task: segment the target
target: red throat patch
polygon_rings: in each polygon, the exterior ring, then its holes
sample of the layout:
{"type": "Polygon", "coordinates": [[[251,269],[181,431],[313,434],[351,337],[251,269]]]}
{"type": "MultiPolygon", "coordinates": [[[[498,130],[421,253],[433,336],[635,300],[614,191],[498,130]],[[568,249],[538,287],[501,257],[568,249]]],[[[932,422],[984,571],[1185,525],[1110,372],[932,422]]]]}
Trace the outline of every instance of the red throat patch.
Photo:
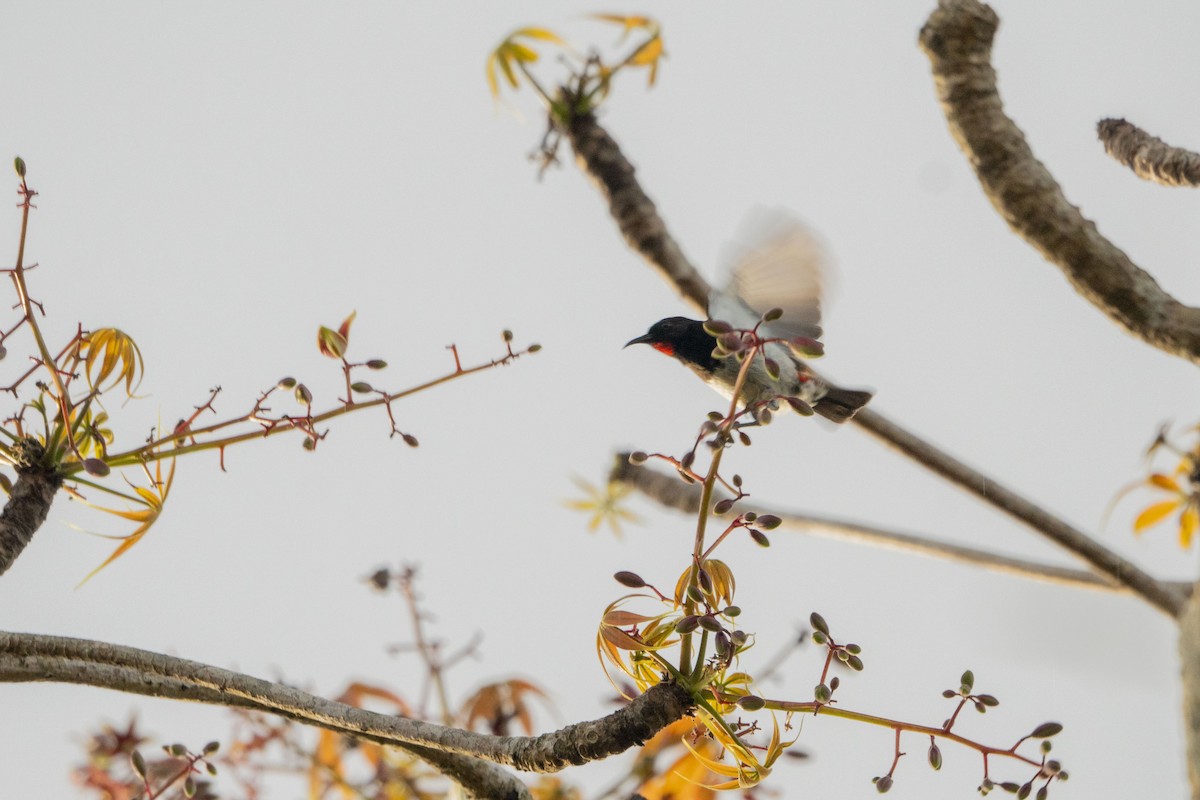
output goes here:
{"type": "Polygon", "coordinates": [[[675,349],[673,344],[669,342],[653,342],[652,347],[656,350],[668,356],[674,356],[675,352],[675,349]]]}

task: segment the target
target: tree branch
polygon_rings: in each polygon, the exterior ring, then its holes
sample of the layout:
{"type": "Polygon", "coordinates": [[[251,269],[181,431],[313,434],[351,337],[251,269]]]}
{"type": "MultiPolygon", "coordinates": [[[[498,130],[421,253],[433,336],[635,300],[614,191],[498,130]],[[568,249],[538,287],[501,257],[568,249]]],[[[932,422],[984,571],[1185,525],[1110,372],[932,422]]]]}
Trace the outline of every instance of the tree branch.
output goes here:
{"type": "Polygon", "coordinates": [[[317,697],[295,688],[176,657],[103,642],[35,634],[0,632],[0,682],[46,681],[88,685],[139,694],[262,711],[357,738],[409,750],[445,772],[477,797],[528,798],[524,785],[507,773],[483,761],[531,772],[552,772],[612,756],[643,743],[666,725],[686,715],[692,706],[689,694],[674,684],[658,684],[623,708],[599,720],[582,722],[537,737],[498,737],[370,711],[317,697]]]}
{"type": "Polygon", "coordinates": [[[1062,270],[1077,292],[1136,337],[1164,351],[1200,364],[1200,309],[1185,306],[1163,290],[1152,277],[1107,240],[1067,199],[1049,171],[1036,159],[1020,129],[1004,114],[990,57],[992,41],[999,22],[994,10],[977,0],[941,0],[920,33],[919,42],[931,62],[936,91],[953,136],[966,155],[987,197],[1009,226],[1062,270]]]}
{"type": "MultiPolygon", "coordinates": [[[[1024,578],[1080,588],[1131,593],[1130,588],[1110,578],[1087,571],[1058,567],[1001,555],[986,550],[956,545],[924,537],[836,519],[752,504],[758,514],[772,514],[781,518],[785,527],[802,533],[840,540],[869,544],[979,567],[1024,578]]],[[[630,464],[627,452],[616,455],[610,479],[628,485],[659,504],[692,515],[699,509],[700,488],[696,485],[684,483],[674,474],[630,464]]],[[[1170,588],[1185,596],[1190,593],[1191,583],[1168,583],[1170,588]]]]}
{"type": "Polygon", "coordinates": [[[0,575],[7,571],[27,546],[33,535],[45,521],[55,495],[62,484],[62,478],[53,471],[48,471],[39,464],[43,454],[40,444],[32,440],[24,440],[16,450],[24,459],[17,467],[18,477],[12,487],[9,498],[0,515],[0,575]]]}
{"type": "Polygon", "coordinates": [[[637,181],[634,168],[621,152],[617,144],[599,124],[592,112],[574,116],[560,128],[569,140],[582,170],[591,177],[609,203],[610,213],[629,246],[644,257],[692,306],[705,313],[711,288],[683,253],[677,242],[670,235],[653,202],[644,192],[637,181]]]}
{"type": "Polygon", "coordinates": [[[1167,186],[1200,187],[1200,155],[1185,149],[1171,146],[1140,128],[1122,119],[1109,119],[1100,120],[1097,126],[1097,133],[1108,155],[1128,167],[1140,178],[1167,186]]]}
{"type": "MultiPolygon", "coordinates": [[[[851,421],[934,472],[1023,523],[1086,562],[1095,571],[1127,589],[1174,618],[1183,606],[1183,597],[1072,526],[868,408],[859,411],[851,421]]],[[[697,294],[706,284],[687,262],[658,263],[654,260],[660,252],[670,259],[672,253],[681,253],[652,204],[636,181],[633,168],[610,137],[589,113],[561,127],[579,157],[579,164],[610,198],[616,221],[632,245],[670,281],[677,274],[687,282],[678,287],[686,300],[703,313],[708,298],[697,294]],[[653,230],[657,248],[639,249],[629,231],[653,230]],[[618,197],[643,199],[618,202],[618,197]],[[632,219],[639,214],[647,218],[632,219]]],[[[994,30],[995,16],[985,7],[978,7],[989,16],[994,30]]]]}

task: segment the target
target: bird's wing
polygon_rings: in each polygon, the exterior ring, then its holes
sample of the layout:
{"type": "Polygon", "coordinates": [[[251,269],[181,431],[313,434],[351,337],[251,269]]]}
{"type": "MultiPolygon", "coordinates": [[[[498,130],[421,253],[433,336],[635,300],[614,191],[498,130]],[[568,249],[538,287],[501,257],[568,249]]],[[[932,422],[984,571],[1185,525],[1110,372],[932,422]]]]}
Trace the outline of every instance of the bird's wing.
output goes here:
{"type": "Polygon", "coordinates": [[[783,317],[770,324],[772,334],[787,337],[820,338],[821,295],[825,257],[821,246],[809,229],[787,212],[779,209],[756,209],[749,214],[734,243],[728,246],[723,258],[731,277],[725,288],[710,299],[709,316],[738,326],[751,325],[764,313],[773,308],[783,308],[783,317]]]}

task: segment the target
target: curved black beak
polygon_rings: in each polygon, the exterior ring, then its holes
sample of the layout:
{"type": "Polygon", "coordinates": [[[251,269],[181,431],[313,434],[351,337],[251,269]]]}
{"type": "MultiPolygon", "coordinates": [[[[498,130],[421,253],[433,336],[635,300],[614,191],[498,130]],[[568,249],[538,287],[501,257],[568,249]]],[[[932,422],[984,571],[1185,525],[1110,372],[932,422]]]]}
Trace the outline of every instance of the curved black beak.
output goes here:
{"type": "Polygon", "coordinates": [[[653,342],[653,337],[648,333],[635,338],[626,343],[623,347],[623,349],[635,344],[641,343],[652,344],[653,342]]]}

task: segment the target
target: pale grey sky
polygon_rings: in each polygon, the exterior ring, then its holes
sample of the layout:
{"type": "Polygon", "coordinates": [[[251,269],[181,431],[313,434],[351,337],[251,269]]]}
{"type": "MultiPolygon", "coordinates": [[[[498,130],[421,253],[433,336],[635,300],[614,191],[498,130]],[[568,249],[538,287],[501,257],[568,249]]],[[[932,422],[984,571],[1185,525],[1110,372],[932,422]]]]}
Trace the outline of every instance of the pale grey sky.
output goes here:
{"type": "MultiPolygon", "coordinates": [[[[620,589],[609,576],[627,568],[668,586],[687,563],[691,521],[635,502],[646,523],[620,539],[584,533],[585,518],[563,509],[576,474],[598,482],[615,447],[682,452],[716,398],[682,367],[622,343],[684,307],[622,244],[600,198],[569,161],[540,181],[528,160],[544,124],[528,91],[495,108],[483,82],[484,56],[509,30],[532,23],[558,29],[580,47],[614,41],[616,32],[581,17],[612,6],[548,1],[498,4],[367,3],[29,4],[7,9],[0,61],[0,156],[23,155],[40,198],[31,228],[32,292],[46,304],[48,336],[62,342],[78,324],[122,327],[138,339],[148,363],[142,401],[111,410],[126,441],[139,441],[160,418],[172,422],[222,384],[221,413],[245,411],[258,391],[289,373],[331,399],[340,375],[313,347],[315,329],[357,310],[351,353],[392,363],[379,384],[399,388],[447,370],[451,341],[469,363],[498,355],[502,327],[546,347],[537,357],[397,404],[398,422],[423,442],[417,451],[390,440],[382,413],[339,422],[314,456],[289,439],[230,451],[222,474],[215,457],[184,460],[160,525],[126,557],[78,591],[74,587],[110,547],[74,529],[119,530],[61,497],[47,524],[0,585],[0,628],[110,640],[291,681],[331,696],[352,678],[418,692],[418,664],[384,651],[410,634],[400,605],[370,594],[357,580],[382,563],[419,562],[438,635],[459,644],[483,630],[482,656],[450,676],[458,701],[488,678],[518,674],[541,681],[559,707],[544,727],[605,714],[611,690],[593,654],[595,622],[620,589]]],[[[916,37],[932,2],[667,4],[620,10],[653,12],[664,25],[668,57],[651,92],[638,76],[621,81],[602,115],[688,254],[714,274],[717,254],[750,207],[789,207],[819,230],[837,262],[838,287],[827,305],[824,369],[847,384],[875,387],[874,407],[1086,529],[1097,531],[1105,505],[1142,467],[1141,452],[1162,421],[1196,422],[1196,368],[1128,338],[1085,302],[993,213],[946,129],[916,37]]],[[[1054,750],[1073,773],[1057,797],[1182,796],[1185,787],[1173,627],[1156,612],[1127,598],[1077,592],[860,547],[778,534],[770,551],[730,546],[746,627],[758,633],[762,660],[815,608],[865,648],[866,671],[843,684],[843,705],[937,725],[949,711],[940,694],[968,666],[1001,706],[963,731],[1000,744],[1051,718],[1067,725],[1054,750]]],[[[1184,2],[1078,2],[1003,2],[995,59],[1006,106],[1072,199],[1118,245],[1184,302],[1200,302],[1195,194],[1143,184],[1103,156],[1093,126],[1101,116],[1126,116],[1169,141],[1200,147],[1198,5],[1184,2]]],[[[1036,538],[851,429],[786,418],[730,459],[762,501],[1069,564],[1036,538]]],[[[146,730],[198,746],[228,732],[227,713],[69,686],[0,685],[0,795],[67,798],[81,731],[137,711],[146,730]]],[[[815,758],[778,774],[783,796],[868,797],[891,760],[891,733],[827,719],[807,721],[801,744],[815,758]]],[[[942,774],[923,765],[924,741],[908,738],[894,797],[972,797],[980,777],[975,755],[946,745],[942,774]]],[[[1099,539],[1163,577],[1191,578],[1196,562],[1164,527],[1136,540],[1128,533],[1139,499],[1123,504],[1099,539]]],[[[807,698],[821,666],[811,650],[795,659],[771,694],[807,698]]],[[[15,253],[18,213],[0,219],[0,252],[15,253]]],[[[596,787],[612,769],[599,764],[566,776],[596,787]]]]}

